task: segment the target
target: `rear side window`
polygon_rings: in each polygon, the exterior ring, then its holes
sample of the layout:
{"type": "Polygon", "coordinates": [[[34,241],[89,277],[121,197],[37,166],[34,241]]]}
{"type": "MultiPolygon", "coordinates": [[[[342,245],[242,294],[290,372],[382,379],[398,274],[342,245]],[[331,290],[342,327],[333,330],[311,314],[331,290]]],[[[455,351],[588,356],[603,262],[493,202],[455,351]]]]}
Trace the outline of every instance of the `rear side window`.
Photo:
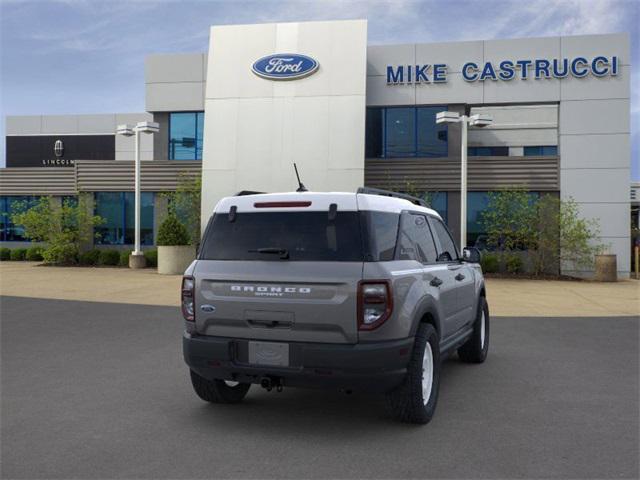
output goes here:
{"type": "Polygon", "coordinates": [[[395,256],[396,244],[398,233],[398,227],[400,215],[398,213],[374,211],[361,211],[361,219],[363,230],[364,247],[366,254],[366,260],[375,262],[382,261],[389,261],[393,260],[395,256]]]}
{"type": "Polygon", "coordinates": [[[235,215],[234,221],[229,221],[229,214],[216,214],[207,230],[202,246],[200,258],[206,260],[265,260],[282,261],[283,255],[264,250],[278,250],[287,252],[287,261],[363,261],[363,252],[359,216],[358,212],[337,212],[334,220],[329,220],[328,212],[240,212],[235,215]]]}
{"type": "Polygon", "coordinates": [[[440,261],[445,262],[458,260],[458,253],[454,242],[448,230],[443,223],[443,222],[435,218],[431,218],[431,221],[434,233],[437,237],[439,241],[440,247],[438,258],[437,260],[440,261]]]}
{"type": "Polygon", "coordinates": [[[436,248],[426,217],[420,214],[406,213],[402,215],[400,232],[398,240],[398,260],[415,260],[422,263],[431,263],[436,261],[436,248]]]}

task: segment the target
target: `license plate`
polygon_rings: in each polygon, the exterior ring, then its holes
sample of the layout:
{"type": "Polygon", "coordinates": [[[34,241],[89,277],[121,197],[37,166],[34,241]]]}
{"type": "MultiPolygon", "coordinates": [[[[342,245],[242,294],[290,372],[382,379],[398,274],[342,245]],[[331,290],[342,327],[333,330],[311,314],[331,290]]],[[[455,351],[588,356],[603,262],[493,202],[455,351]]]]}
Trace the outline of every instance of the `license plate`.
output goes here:
{"type": "Polygon", "coordinates": [[[289,345],[285,343],[262,342],[250,341],[248,347],[248,359],[250,364],[277,366],[289,366],[289,345]]]}

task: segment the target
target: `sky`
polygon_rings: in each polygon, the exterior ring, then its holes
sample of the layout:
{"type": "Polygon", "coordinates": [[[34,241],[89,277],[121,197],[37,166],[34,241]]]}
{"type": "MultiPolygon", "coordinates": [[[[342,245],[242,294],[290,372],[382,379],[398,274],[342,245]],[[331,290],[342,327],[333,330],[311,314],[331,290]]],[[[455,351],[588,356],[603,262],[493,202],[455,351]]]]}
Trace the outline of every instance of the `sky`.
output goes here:
{"type": "MultiPolygon", "coordinates": [[[[180,2],[156,0],[62,0],[38,1],[0,0],[0,129],[4,137],[4,117],[8,115],[138,112],[144,111],[144,57],[151,53],[203,52],[207,50],[210,25],[338,19],[368,19],[368,44],[421,43],[448,41],[627,32],[631,36],[632,91],[631,120],[632,142],[632,178],[640,181],[640,32],[640,0],[438,0],[424,1],[396,0],[392,1],[306,0],[219,1],[189,0],[180,2]]],[[[5,144],[0,142],[0,167],[5,163],[5,144]]]]}

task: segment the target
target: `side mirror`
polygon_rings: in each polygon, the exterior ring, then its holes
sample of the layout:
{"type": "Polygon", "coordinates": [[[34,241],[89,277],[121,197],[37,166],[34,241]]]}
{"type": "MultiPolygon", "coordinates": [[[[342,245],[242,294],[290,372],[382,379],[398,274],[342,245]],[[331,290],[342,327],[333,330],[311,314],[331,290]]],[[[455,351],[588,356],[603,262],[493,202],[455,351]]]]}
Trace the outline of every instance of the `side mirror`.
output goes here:
{"type": "Polygon", "coordinates": [[[462,253],[463,261],[471,263],[480,263],[481,259],[481,253],[477,248],[473,247],[464,248],[462,253]]]}

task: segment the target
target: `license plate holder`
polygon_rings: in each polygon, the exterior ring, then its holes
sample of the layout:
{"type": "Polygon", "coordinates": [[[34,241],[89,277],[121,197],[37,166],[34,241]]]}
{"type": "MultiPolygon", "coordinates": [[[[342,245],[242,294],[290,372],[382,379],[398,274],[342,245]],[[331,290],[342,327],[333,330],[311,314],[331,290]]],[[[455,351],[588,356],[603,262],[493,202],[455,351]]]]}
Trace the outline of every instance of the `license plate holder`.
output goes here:
{"type": "Polygon", "coordinates": [[[248,360],[250,364],[287,367],[289,366],[289,344],[285,343],[264,342],[256,341],[249,341],[248,350],[248,360]]]}

